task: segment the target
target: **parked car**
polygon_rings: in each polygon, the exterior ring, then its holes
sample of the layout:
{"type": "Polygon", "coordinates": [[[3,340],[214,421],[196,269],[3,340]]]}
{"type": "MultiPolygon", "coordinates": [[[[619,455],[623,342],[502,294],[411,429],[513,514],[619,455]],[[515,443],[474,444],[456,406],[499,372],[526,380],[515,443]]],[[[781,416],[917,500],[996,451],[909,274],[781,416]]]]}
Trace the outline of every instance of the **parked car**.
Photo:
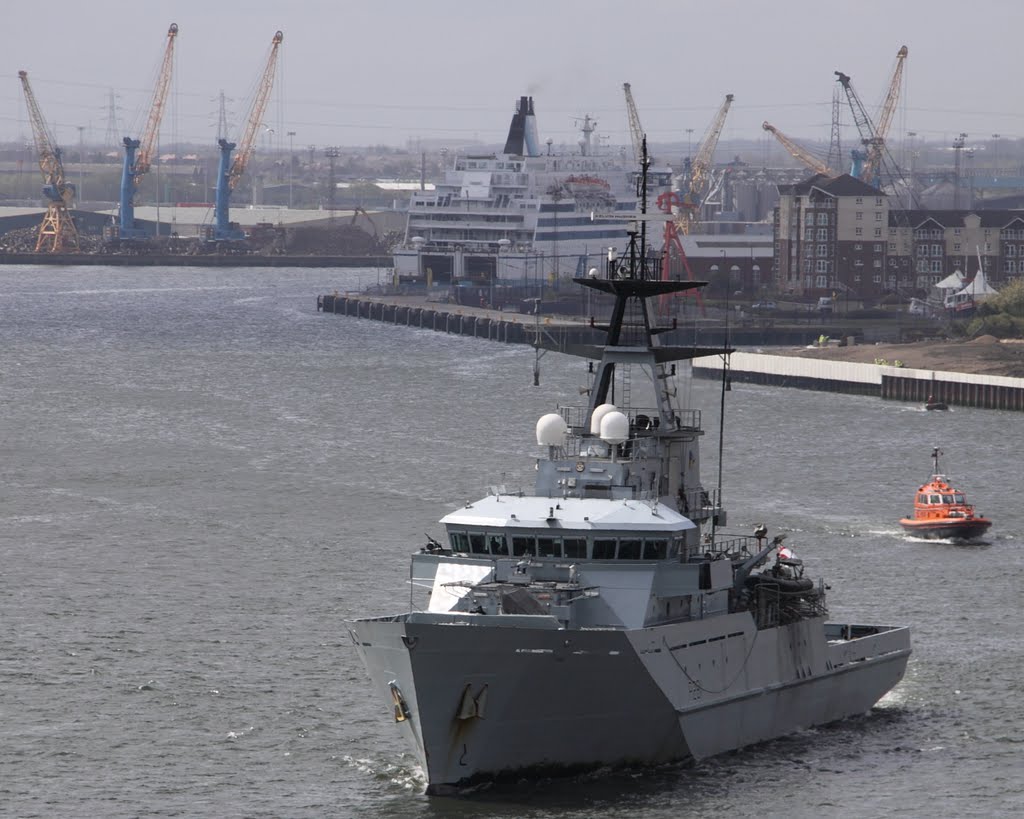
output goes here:
{"type": "Polygon", "coordinates": [[[773,311],[777,309],[777,304],[773,301],[761,301],[754,303],[751,307],[752,310],[769,311],[773,311]]]}

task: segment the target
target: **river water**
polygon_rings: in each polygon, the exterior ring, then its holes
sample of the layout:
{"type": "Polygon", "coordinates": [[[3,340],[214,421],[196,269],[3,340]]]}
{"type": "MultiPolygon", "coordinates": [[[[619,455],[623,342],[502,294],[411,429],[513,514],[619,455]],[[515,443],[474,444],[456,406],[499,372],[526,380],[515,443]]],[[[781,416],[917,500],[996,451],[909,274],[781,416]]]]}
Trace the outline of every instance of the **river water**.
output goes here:
{"type": "MultiPolygon", "coordinates": [[[[1020,498],[1024,440],[1022,415],[965,408],[942,414],[876,399],[742,385],[727,393],[722,481],[732,531],[749,532],[760,521],[781,532],[814,576],[826,577],[834,619],[911,625],[914,650],[906,680],[869,715],[697,764],[533,783],[464,800],[430,798],[384,707],[373,698],[342,621],[352,616],[400,612],[408,603],[408,554],[439,530],[436,519],[495,484],[531,485],[535,420],[560,402],[577,404],[586,363],[551,353],[541,360],[541,387],[532,387],[532,350],[316,312],[316,294],[374,284],[379,271],[7,267],[0,269],[0,458],[0,814],[8,816],[389,817],[972,816],[1024,815],[1024,639],[1021,635],[1024,510],[1020,498]],[[996,523],[985,545],[964,546],[909,540],[896,525],[929,471],[931,446],[943,446],[945,470],[996,523]]],[[[705,415],[705,482],[718,482],[719,386],[701,380],[680,390],[705,415]]]]}

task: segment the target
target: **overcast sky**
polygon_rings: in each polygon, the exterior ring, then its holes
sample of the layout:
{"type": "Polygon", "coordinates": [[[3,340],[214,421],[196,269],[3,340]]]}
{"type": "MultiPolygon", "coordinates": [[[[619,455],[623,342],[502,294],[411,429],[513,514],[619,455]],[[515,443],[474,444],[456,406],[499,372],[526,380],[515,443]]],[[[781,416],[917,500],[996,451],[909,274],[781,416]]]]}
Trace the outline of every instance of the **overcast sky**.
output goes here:
{"type": "Polygon", "coordinates": [[[929,140],[948,141],[966,131],[967,142],[1024,136],[1021,82],[1024,65],[1024,3],[1019,0],[858,0],[852,3],[829,0],[585,0],[369,0],[359,3],[336,0],[119,0],[55,0],[51,3],[5,2],[0,60],[9,79],[1,98],[0,141],[30,136],[18,70],[27,70],[39,105],[61,144],[102,144],[107,131],[110,90],[116,94],[119,129],[137,137],[142,130],[170,22],[179,25],[172,97],[161,131],[161,141],[215,142],[219,91],[229,98],[230,137],[238,138],[276,29],[284,32],[277,81],[265,120],[264,144],[302,146],[411,145],[420,139],[457,145],[472,140],[502,142],[518,96],[534,95],[541,140],[576,142],[575,122],[589,113],[612,144],[629,144],[622,83],[630,81],[643,126],[652,142],[700,140],[727,92],[736,95],[722,138],[763,138],[762,120],[801,140],[828,139],[835,69],[845,71],[872,115],[883,99],[900,45],[908,45],[904,95],[889,138],[912,131],[929,140]]]}

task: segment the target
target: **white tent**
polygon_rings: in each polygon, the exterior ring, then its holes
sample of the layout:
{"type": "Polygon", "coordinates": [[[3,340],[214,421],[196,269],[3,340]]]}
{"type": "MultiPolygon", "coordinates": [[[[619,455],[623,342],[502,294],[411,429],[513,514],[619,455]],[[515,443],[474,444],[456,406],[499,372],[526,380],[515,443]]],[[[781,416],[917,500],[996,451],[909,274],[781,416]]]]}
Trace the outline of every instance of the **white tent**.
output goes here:
{"type": "Polygon", "coordinates": [[[954,272],[934,285],[941,290],[959,290],[963,288],[964,284],[964,276],[960,270],[955,270],[954,272]]]}
{"type": "Polygon", "coordinates": [[[997,294],[997,290],[988,284],[983,270],[979,270],[972,281],[965,286],[959,293],[972,296],[976,301],[980,301],[997,294]]]}

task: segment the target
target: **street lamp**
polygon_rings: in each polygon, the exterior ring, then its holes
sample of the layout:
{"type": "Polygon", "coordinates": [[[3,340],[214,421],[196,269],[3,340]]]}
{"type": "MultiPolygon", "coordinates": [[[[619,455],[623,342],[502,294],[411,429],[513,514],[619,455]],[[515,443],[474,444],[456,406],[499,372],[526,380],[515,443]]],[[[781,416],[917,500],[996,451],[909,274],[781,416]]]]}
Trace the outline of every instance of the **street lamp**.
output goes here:
{"type": "Polygon", "coordinates": [[[289,195],[288,206],[290,210],[293,206],[293,168],[294,158],[293,139],[296,134],[296,131],[288,131],[287,135],[289,139],[288,179],[288,189],[289,195]]]}

